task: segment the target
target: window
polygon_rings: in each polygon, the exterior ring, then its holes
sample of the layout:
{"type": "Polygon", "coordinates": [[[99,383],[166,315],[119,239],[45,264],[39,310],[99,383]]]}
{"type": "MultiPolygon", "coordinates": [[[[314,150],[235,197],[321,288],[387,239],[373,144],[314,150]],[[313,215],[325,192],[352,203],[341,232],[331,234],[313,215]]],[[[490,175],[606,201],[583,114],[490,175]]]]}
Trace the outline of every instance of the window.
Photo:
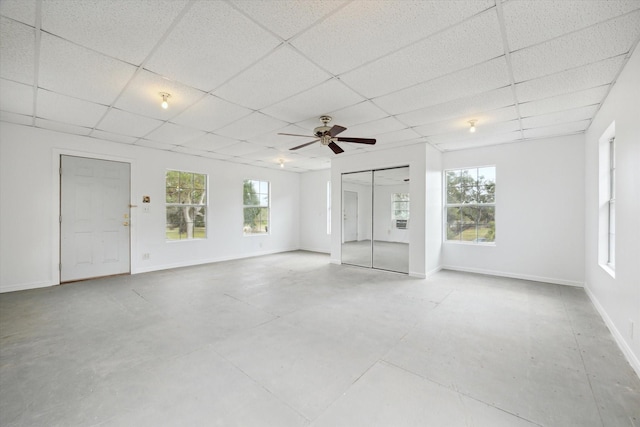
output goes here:
{"type": "Polygon", "coordinates": [[[331,234],[331,181],[327,181],[327,235],[331,234]]]}
{"type": "Polygon", "coordinates": [[[244,235],[265,234],[269,233],[269,206],[270,202],[269,195],[270,191],[269,182],[265,181],[249,180],[244,180],[243,187],[243,199],[244,225],[243,229],[244,235]]]}
{"type": "Polygon", "coordinates": [[[496,171],[494,166],[452,170],[445,171],[446,193],[446,240],[476,243],[487,243],[495,241],[495,183],[496,171]]]}
{"type": "Polygon", "coordinates": [[[392,220],[409,220],[410,205],[409,207],[410,202],[409,193],[393,193],[391,202],[392,210],[392,220]]]}
{"type": "Polygon", "coordinates": [[[607,263],[611,268],[615,268],[615,173],[616,169],[615,158],[615,138],[611,138],[608,143],[609,147],[609,183],[608,190],[609,188],[608,197],[608,237],[607,242],[608,250],[607,263]]]}
{"type": "Polygon", "coordinates": [[[207,174],[168,170],[166,174],[166,228],[165,232],[167,240],[199,239],[206,238],[207,183],[207,174]]]}

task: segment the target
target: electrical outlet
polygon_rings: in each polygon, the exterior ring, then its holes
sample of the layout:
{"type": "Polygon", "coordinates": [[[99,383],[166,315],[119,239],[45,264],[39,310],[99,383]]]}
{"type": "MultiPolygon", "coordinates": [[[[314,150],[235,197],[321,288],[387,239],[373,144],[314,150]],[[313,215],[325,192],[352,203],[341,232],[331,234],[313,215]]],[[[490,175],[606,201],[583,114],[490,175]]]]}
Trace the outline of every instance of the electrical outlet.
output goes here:
{"type": "Polygon", "coordinates": [[[144,260],[148,260],[150,259],[150,255],[149,253],[145,253],[142,255],[142,259],[144,260]]]}

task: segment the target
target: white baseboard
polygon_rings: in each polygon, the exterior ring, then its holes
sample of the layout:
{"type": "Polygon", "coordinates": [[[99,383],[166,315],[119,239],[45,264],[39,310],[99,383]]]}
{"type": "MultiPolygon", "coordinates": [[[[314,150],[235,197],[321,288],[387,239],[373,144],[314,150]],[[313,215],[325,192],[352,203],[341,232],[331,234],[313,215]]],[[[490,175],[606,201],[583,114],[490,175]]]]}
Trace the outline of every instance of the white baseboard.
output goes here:
{"type": "Polygon", "coordinates": [[[330,251],[328,251],[324,248],[303,247],[302,248],[301,246],[298,250],[313,252],[318,253],[326,254],[330,254],[330,251]]]}
{"type": "Polygon", "coordinates": [[[452,266],[444,265],[442,269],[465,272],[504,277],[540,282],[577,287],[584,287],[584,283],[576,281],[538,276],[498,271],[452,266]]]}
{"type": "Polygon", "coordinates": [[[592,292],[585,286],[586,293],[609,329],[620,349],[621,349],[627,360],[638,376],[640,378],[640,359],[634,353],[625,340],[604,308],[600,303],[592,292]]]}
{"type": "Polygon", "coordinates": [[[26,283],[10,285],[6,285],[0,286],[0,293],[12,292],[32,289],[48,287],[58,285],[58,283],[48,282],[34,282],[30,283],[26,283]]]}

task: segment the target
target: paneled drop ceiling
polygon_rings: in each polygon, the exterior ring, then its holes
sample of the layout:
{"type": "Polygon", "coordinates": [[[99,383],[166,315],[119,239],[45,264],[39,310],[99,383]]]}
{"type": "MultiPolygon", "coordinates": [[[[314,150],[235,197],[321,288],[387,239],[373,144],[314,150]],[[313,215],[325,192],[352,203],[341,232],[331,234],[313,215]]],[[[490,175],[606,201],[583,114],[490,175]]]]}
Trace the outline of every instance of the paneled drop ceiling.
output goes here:
{"type": "Polygon", "coordinates": [[[311,135],[320,115],[328,114],[348,130],[339,136],[378,138],[375,146],[341,143],[345,156],[425,142],[444,152],[585,132],[640,38],[640,1],[500,0],[436,1],[185,0],[0,0],[0,120],[117,142],[277,169],[282,158],[287,169],[299,172],[328,168],[335,153],[318,143],[293,152],[288,149],[312,139],[276,135],[281,132],[311,135]],[[168,110],[162,109],[160,92],[170,93],[168,110]],[[477,133],[469,133],[469,120],[477,120],[477,133]]]}

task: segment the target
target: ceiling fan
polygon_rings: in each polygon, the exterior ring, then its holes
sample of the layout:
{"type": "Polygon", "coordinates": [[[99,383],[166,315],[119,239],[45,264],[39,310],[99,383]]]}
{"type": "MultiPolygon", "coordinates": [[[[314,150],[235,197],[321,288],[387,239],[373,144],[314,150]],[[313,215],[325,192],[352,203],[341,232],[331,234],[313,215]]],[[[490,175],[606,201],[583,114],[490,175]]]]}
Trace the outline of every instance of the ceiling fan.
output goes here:
{"type": "Polygon", "coordinates": [[[315,128],[313,132],[314,136],[285,133],[279,133],[277,134],[282,135],[308,137],[317,137],[314,140],[292,148],[289,150],[296,150],[312,144],[318,141],[323,145],[328,146],[336,155],[345,151],[337,145],[336,142],[347,142],[367,144],[375,144],[377,139],[366,138],[344,137],[337,137],[338,134],[346,130],[347,128],[338,125],[328,126],[328,124],[332,119],[332,117],[324,115],[319,118],[324,124],[315,128]]]}

